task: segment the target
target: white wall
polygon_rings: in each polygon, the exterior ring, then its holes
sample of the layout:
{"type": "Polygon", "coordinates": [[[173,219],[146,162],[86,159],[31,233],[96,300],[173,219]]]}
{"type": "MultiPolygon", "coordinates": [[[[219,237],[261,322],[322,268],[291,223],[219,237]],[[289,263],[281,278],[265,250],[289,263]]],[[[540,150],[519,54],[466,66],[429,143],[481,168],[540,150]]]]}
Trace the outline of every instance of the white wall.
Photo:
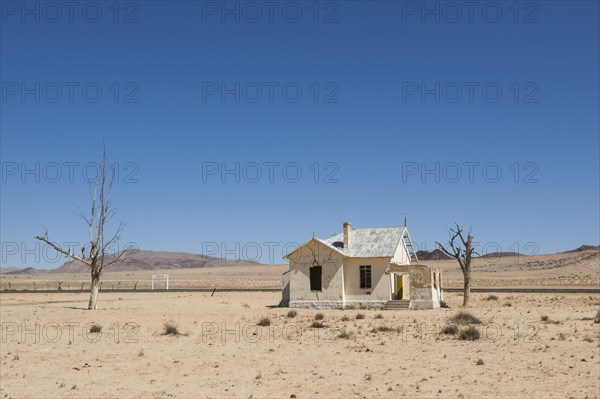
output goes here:
{"type": "Polygon", "coordinates": [[[313,241],[290,256],[290,270],[289,274],[290,282],[290,301],[343,301],[342,276],[342,255],[323,244],[313,241]],[[322,267],[322,291],[318,292],[314,291],[310,291],[310,269],[313,265],[315,258],[322,267]]]}
{"type": "Polygon", "coordinates": [[[403,265],[404,264],[410,264],[410,256],[407,248],[404,242],[404,240],[401,240],[392,258],[392,262],[403,265]]]}
{"type": "Polygon", "coordinates": [[[345,299],[351,301],[389,300],[391,291],[390,275],[385,273],[391,258],[364,258],[360,259],[354,258],[344,259],[344,277],[345,299]],[[371,265],[371,269],[372,289],[360,289],[360,265],[371,265]]]}

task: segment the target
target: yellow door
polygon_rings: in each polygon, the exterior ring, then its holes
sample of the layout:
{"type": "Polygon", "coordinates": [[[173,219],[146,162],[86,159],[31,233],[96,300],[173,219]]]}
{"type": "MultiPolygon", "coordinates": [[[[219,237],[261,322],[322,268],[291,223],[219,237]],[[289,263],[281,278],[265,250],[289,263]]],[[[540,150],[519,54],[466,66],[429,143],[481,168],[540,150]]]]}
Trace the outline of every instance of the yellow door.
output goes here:
{"type": "Polygon", "coordinates": [[[403,280],[402,275],[395,274],[396,288],[396,299],[399,300],[403,299],[403,280]]]}

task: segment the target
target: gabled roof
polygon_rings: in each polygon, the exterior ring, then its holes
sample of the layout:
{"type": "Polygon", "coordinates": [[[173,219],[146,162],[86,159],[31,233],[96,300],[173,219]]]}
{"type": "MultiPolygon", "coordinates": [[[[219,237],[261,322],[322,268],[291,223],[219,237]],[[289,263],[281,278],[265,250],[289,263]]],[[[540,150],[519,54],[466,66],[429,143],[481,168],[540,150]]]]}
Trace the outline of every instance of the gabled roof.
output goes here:
{"type": "Polygon", "coordinates": [[[287,258],[305,246],[312,242],[316,242],[321,244],[339,253],[344,256],[346,256],[342,251],[341,249],[334,246],[325,241],[315,237],[312,238],[312,239],[300,245],[296,248],[290,252],[283,256],[283,258],[287,258]]]}
{"type": "Polygon", "coordinates": [[[343,242],[343,233],[324,240],[318,238],[314,238],[300,246],[291,252],[285,255],[285,259],[301,248],[313,241],[321,243],[338,252],[346,257],[362,258],[381,257],[393,257],[397,248],[401,241],[406,229],[405,227],[380,227],[376,228],[351,228],[350,248],[342,248],[340,244],[343,242]]]}

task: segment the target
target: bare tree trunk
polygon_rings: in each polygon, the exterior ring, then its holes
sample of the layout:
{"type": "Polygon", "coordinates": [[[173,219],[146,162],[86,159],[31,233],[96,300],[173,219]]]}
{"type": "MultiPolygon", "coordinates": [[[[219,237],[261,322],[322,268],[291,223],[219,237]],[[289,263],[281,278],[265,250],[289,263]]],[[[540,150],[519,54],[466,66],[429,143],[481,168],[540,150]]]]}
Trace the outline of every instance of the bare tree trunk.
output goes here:
{"type": "Polygon", "coordinates": [[[90,292],[90,297],[89,301],[88,310],[96,310],[97,308],[97,302],[100,286],[100,281],[99,277],[95,276],[92,276],[92,280],[90,292]]]}
{"type": "Polygon", "coordinates": [[[466,273],[465,273],[463,277],[464,277],[464,286],[463,301],[463,305],[464,307],[468,307],[470,302],[470,271],[466,273]]]}

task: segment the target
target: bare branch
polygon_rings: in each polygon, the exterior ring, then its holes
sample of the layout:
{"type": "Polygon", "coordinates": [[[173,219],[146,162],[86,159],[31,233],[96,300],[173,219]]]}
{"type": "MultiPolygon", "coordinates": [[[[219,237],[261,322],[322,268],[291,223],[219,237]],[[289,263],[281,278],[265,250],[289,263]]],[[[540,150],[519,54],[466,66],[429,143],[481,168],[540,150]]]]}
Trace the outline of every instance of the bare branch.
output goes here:
{"type": "Polygon", "coordinates": [[[447,255],[452,257],[456,257],[456,253],[452,253],[447,250],[442,244],[436,241],[436,243],[442,251],[446,253],[447,255]]]}
{"type": "Polygon", "coordinates": [[[88,260],[73,254],[70,250],[66,251],[56,244],[50,241],[47,237],[47,230],[44,237],[38,236],[35,237],[35,239],[39,240],[46,243],[48,245],[54,249],[58,252],[66,256],[75,260],[77,260],[89,266],[91,266],[91,262],[88,260]]]}

